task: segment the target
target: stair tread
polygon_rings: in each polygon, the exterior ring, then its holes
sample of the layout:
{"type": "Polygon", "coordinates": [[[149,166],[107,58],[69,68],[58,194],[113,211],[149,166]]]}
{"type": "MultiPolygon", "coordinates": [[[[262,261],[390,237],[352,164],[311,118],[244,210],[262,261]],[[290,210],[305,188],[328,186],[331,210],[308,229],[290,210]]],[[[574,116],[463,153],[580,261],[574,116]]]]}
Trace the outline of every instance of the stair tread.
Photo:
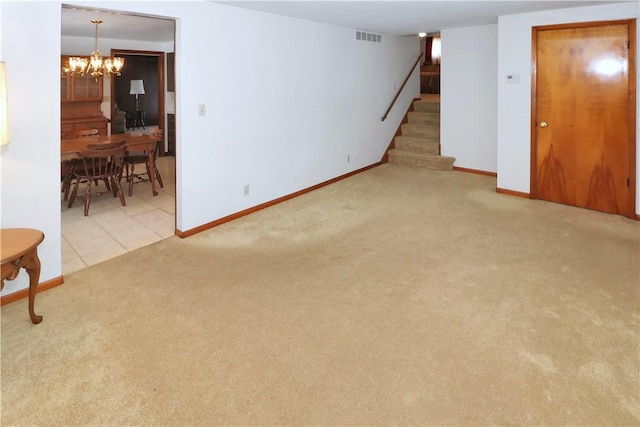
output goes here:
{"type": "Polygon", "coordinates": [[[440,125],[433,125],[413,123],[406,123],[401,125],[401,131],[403,136],[408,136],[428,138],[440,138],[440,125]]]}
{"type": "Polygon", "coordinates": [[[440,141],[440,138],[433,136],[435,137],[424,137],[418,136],[404,135],[400,135],[395,137],[401,140],[405,140],[415,142],[422,142],[430,144],[436,143],[437,145],[440,141]]]}
{"type": "Polygon", "coordinates": [[[411,115],[419,115],[436,116],[440,116],[440,112],[438,111],[417,111],[413,110],[415,111],[409,111],[408,114],[411,115]]]}
{"type": "Polygon", "coordinates": [[[428,152],[437,154],[439,152],[440,142],[438,138],[424,138],[416,137],[398,136],[394,138],[395,148],[402,150],[406,150],[413,151],[428,152]]]}
{"type": "Polygon", "coordinates": [[[415,123],[403,123],[402,126],[406,126],[408,125],[414,127],[435,128],[440,128],[440,125],[438,124],[433,124],[415,123]]]}
{"type": "Polygon", "coordinates": [[[455,161],[455,157],[444,156],[437,154],[428,153],[402,149],[395,148],[388,151],[390,154],[399,155],[409,157],[429,159],[440,159],[448,161],[455,161]]]}
{"type": "Polygon", "coordinates": [[[414,107],[414,111],[419,112],[439,112],[440,110],[440,104],[439,102],[429,101],[415,101],[413,105],[414,107]]]}

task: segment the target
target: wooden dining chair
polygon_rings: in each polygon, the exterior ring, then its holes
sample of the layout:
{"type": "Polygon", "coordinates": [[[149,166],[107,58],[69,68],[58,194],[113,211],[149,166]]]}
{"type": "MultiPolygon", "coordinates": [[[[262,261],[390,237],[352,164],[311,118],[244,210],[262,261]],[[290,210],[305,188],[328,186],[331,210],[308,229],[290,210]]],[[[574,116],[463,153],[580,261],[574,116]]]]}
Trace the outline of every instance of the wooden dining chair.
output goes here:
{"type": "Polygon", "coordinates": [[[153,129],[149,131],[150,135],[160,138],[160,141],[155,142],[153,148],[154,171],[150,171],[150,165],[148,159],[148,154],[146,151],[129,153],[125,156],[124,163],[124,168],[126,175],[126,180],[129,186],[128,195],[132,197],[134,181],[141,182],[148,182],[154,175],[161,188],[164,188],[161,176],[157,167],[156,162],[160,148],[163,142],[163,129],[153,129]],[[135,165],[139,165],[144,164],[146,168],[146,172],[135,174],[135,165]]]}
{"type": "MultiPolygon", "coordinates": [[[[64,200],[66,201],[68,197],[72,175],[72,170],[76,167],[82,166],[80,159],[64,160],[61,165],[62,177],[62,186],[61,190],[64,194],[64,200]]],[[[98,129],[80,129],[72,131],[63,132],[62,139],[73,139],[89,137],[96,137],[100,134],[98,129]]]]}
{"type": "Polygon", "coordinates": [[[92,193],[92,184],[100,180],[104,180],[108,190],[112,192],[114,197],[119,197],[121,202],[122,206],[126,206],[126,204],[121,186],[121,182],[123,169],[123,160],[126,152],[125,141],[101,144],[97,147],[87,147],[88,149],[80,153],[80,159],[82,162],[82,167],[75,167],[72,173],[73,189],[69,198],[68,208],[72,207],[75,200],[80,183],[86,183],[86,188],[84,198],[84,216],[88,216],[92,193]]]}

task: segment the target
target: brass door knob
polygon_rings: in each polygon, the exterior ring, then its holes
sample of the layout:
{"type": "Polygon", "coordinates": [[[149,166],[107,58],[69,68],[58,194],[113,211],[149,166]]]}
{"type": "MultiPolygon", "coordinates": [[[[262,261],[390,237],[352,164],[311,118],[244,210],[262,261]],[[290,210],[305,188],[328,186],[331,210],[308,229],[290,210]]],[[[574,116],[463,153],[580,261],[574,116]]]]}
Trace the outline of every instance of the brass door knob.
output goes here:
{"type": "Polygon", "coordinates": [[[539,127],[544,128],[546,128],[548,126],[547,122],[543,121],[539,123],[539,127]]]}

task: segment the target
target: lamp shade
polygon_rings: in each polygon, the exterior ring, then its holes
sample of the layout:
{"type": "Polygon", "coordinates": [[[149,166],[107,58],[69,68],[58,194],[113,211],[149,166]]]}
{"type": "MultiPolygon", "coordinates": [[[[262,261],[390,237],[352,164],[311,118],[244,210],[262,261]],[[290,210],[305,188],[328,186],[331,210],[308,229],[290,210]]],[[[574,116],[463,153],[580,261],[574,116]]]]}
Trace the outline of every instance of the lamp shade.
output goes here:
{"type": "Polygon", "coordinates": [[[9,140],[8,117],[8,101],[7,88],[6,73],[5,62],[0,62],[0,145],[4,145],[8,144],[9,140]]]}
{"type": "Polygon", "coordinates": [[[139,79],[141,80],[131,80],[130,85],[130,94],[134,95],[145,94],[144,86],[143,84],[143,80],[139,79]]]}

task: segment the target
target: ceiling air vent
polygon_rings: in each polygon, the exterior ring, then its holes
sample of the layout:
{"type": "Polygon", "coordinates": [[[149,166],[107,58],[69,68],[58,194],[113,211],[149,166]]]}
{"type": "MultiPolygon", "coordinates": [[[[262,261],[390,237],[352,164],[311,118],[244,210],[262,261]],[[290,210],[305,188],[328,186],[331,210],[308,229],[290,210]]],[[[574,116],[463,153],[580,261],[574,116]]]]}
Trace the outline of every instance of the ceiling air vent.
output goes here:
{"type": "Polygon", "coordinates": [[[382,36],[379,34],[375,34],[357,30],[355,32],[355,39],[361,41],[365,41],[372,42],[381,43],[382,36]]]}

